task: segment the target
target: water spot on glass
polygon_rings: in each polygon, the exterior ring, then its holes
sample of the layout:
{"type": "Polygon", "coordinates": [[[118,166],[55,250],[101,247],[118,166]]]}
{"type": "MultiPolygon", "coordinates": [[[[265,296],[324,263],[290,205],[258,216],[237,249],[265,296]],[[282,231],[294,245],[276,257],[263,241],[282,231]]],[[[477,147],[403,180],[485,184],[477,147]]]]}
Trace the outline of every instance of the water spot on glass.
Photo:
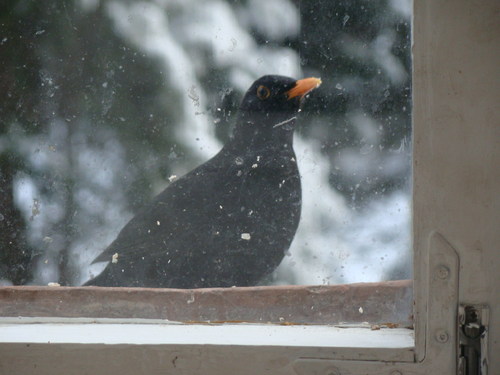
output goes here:
{"type": "Polygon", "coordinates": [[[231,38],[230,40],[232,44],[229,48],[228,50],[229,52],[233,52],[236,48],[237,44],[237,40],[235,38],[231,38]]]}
{"type": "Polygon", "coordinates": [[[346,24],[350,18],[350,17],[349,15],[345,15],[343,18],[343,26],[344,28],[346,24]]]}

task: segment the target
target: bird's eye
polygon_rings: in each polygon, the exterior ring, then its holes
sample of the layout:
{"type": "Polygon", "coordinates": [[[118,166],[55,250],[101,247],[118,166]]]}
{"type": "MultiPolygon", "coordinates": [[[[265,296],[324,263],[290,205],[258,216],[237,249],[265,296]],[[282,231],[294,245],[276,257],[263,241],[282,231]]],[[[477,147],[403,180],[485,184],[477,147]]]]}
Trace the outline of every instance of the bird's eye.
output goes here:
{"type": "Polygon", "coordinates": [[[270,94],[270,90],[265,86],[261,85],[257,88],[257,97],[262,100],[269,98],[270,94]]]}

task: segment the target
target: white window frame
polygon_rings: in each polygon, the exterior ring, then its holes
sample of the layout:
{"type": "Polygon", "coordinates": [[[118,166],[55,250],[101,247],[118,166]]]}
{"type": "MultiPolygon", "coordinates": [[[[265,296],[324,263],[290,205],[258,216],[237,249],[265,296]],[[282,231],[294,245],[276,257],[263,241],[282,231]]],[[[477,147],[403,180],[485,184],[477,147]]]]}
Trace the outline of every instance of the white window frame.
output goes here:
{"type": "Polygon", "coordinates": [[[491,329],[488,347],[491,374],[500,373],[500,364],[492,353],[500,353],[498,327],[500,316],[498,235],[499,179],[498,122],[497,111],[499,92],[495,79],[498,75],[498,8],[495,0],[485,0],[480,3],[463,0],[416,0],[414,4],[413,41],[414,203],[414,258],[415,332],[406,328],[373,330],[368,327],[241,325],[161,324],[157,322],[130,320],[96,320],[48,318],[0,319],[0,372],[12,374],[34,373],[43,374],[64,373],[120,374],[155,373],[208,374],[407,374],[456,374],[457,338],[457,309],[459,303],[488,303],[491,310],[491,329]]]}

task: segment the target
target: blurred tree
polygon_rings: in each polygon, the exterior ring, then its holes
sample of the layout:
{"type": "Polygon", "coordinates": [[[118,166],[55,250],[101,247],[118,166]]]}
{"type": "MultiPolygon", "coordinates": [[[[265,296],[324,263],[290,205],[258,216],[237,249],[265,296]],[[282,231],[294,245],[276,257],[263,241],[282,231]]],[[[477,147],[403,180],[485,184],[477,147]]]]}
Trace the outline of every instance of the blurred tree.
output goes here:
{"type": "Polygon", "coordinates": [[[0,40],[0,133],[1,137],[0,150],[0,281],[18,284],[23,284],[31,279],[30,269],[31,259],[34,253],[32,248],[28,245],[25,232],[27,218],[23,216],[14,202],[14,177],[21,171],[29,172],[26,164],[19,152],[9,142],[7,134],[9,128],[12,123],[20,124],[32,122],[34,126],[25,126],[24,131],[32,133],[40,132],[36,121],[40,106],[38,93],[39,81],[38,73],[40,65],[32,46],[36,37],[35,33],[39,20],[36,13],[29,7],[23,7],[16,1],[6,1],[0,4],[0,22],[2,33],[2,40],[0,40]],[[18,13],[17,17],[12,17],[14,12],[18,13]]]}
{"type": "Polygon", "coordinates": [[[322,151],[330,160],[331,185],[359,207],[373,197],[405,186],[409,180],[410,96],[410,18],[398,10],[393,1],[307,1],[227,0],[158,2],[59,0],[49,2],[5,0],[0,5],[0,262],[0,280],[17,284],[53,281],[69,284],[81,282],[81,267],[102,249],[135,210],[166,184],[167,179],[181,163],[187,168],[199,161],[198,138],[191,133],[180,141],[179,134],[193,118],[185,115],[190,111],[207,122],[213,118],[216,138],[227,140],[232,119],[244,89],[241,84],[261,74],[280,72],[283,55],[293,62],[296,51],[306,76],[320,75],[324,84],[306,105],[304,118],[314,118],[310,123],[302,121],[300,130],[305,136],[321,141],[322,151]],[[178,81],[179,70],[191,72],[198,86],[178,81]],[[193,107],[186,110],[186,97],[191,98],[193,107]]]}
{"type": "Polygon", "coordinates": [[[168,158],[158,159],[168,149],[176,147],[180,155],[184,151],[169,136],[169,124],[178,120],[176,97],[164,88],[167,82],[155,60],[134,49],[116,35],[101,3],[94,8],[84,9],[80,1],[59,0],[48,4],[30,1],[11,1],[2,3],[0,14],[2,27],[0,88],[1,138],[0,151],[2,202],[2,244],[0,276],[17,284],[31,279],[28,265],[35,254],[46,256],[48,243],[53,248],[51,261],[58,262],[58,280],[64,284],[71,283],[75,270],[69,253],[73,242],[88,231],[76,217],[87,203],[79,199],[78,191],[88,183],[79,171],[82,152],[102,142],[102,129],[112,130],[124,147],[127,170],[123,170],[123,177],[129,181],[124,188],[132,211],[153,195],[153,180],[169,175],[168,158]],[[14,203],[13,185],[21,172],[28,177],[40,196],[40,211],[53,203],[62,213],[56,218],[42,223],[45,234],[32,239],[33,247],[26,244],[26,220],[14,203]],[[49,150],[48,158],[34,162],[35,154],[49,150]],[[14,269],[24,270],[22,275],[13,276],[14,269]],[[157,159],[155,163],[150,163],[151,158],[157,159]]]}
{"type": "Polygon", "coordinates": [[[306,110],[316,114],[314,123],[302,127],[302,132],[322,140],[323,151],[331,157],[331,183],[356,206],[363,206],[372,196],[390,192],[395,189],[408,188],[410,164],[411,112],[411,65],[409,3],[403,1],[402,10],[391,1],[370,1],[366,0],[344,1],[319,0],[314,2],[306,1],[300,2],[302,21],[300,51],[302,65],[307,74],[319,74],[323,77],[322,94],[314,97],[306,110]],[[342,160],[351,150],[357,154],[346,163],[342,160]],[[389,158],[398,152],[404,152],[393,159],[389,158]],[[387,165],[393,165],[392,171],[387,165]],[[408,13],[404,13],[405,5],[408,13]]]}

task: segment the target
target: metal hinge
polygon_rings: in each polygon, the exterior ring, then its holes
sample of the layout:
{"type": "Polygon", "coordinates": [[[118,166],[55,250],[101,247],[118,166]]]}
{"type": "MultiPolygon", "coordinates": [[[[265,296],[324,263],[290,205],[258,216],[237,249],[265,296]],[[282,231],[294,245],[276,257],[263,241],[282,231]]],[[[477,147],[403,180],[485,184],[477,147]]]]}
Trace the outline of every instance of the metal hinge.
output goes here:
{"type": "Polygon", "coordinates": [[[487,347],[487,341],[489,314],[489,310],[487,306],[481,305],[469,305],[463,304],[459,306],[458,317],[458,364],[457,362],[458,375],[487,375],[488,368],[487,347]]]}

